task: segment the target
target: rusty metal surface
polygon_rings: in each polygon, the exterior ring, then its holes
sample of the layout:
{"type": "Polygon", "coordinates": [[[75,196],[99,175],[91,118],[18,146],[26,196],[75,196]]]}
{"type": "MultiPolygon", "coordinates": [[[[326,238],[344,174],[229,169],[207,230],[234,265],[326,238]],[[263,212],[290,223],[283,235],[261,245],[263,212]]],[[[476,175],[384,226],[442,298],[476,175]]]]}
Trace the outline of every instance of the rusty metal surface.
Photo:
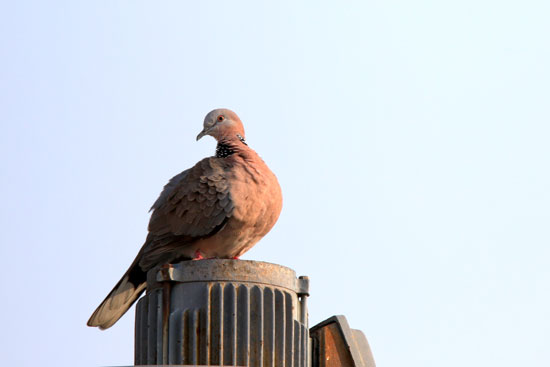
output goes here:
{"type": "Polygon", "coordinates": [[[370,347],[366,338],[360,330],[355,330],[350,328],[344,316],[334,316],[311,328],[312,348],[312,367],[375,367],[374,359],[370,347]]]}
{"type": "Polygon", "coordinates": [[[185,262],[149,272],[147,294],[139,302],[136,310],[135,365],[186,365],[203,365],[307,367],[309,358],[309,338],[306,303],[309,279],[305,277],[297,279],[294,270],[274,264],[250,261],[217,259],[185,262]]]}
{"type": "Polygon", "coordinates": [[[286,288],[294,292],[301,293],[308,291],[308,280],[297,279],[294,270],[280,265],[264,262],[244,260],[212,259],[207,259],[198,261],[186,261],[176,264],[164,266],[157,272],[148,272],[148,289],[157,288],[162,282],[171,281],[182,283],[204,281],[233,281],[250,283],[267,284],[278,287],[286,288]]]}

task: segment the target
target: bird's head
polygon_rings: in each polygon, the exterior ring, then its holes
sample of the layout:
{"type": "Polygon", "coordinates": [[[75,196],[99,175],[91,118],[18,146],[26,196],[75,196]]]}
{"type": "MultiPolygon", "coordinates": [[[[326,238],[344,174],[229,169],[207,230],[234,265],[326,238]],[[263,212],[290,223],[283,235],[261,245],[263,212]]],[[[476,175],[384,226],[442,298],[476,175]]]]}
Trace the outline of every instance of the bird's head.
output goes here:
{"type": "Polygon", "coordinates": [[[222,109],[215,109],[207,114],[204,120],[203,130],[198,134],[197,139],[198,140],[204,136],[209,135],[213,137],[218,141],[219,141],[225,138],[234,139],[238,138],[239,139],[244,140],[245,137],[243,124],[237,115],[232,110],[220,108],[222,109]]]}

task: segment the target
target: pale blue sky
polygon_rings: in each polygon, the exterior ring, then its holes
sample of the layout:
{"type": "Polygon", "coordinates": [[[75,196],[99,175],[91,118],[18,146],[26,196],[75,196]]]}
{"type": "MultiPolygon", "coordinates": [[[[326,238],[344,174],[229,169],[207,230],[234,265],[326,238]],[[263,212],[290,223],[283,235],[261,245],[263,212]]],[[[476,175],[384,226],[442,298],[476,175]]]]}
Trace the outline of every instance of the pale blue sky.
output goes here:
{"type": "Polygon", "coordinates": [[[284,210],[274,230],[243,258],[283,264],[311,277],[310,324],[344,313],[353,328],[360,329],[367,335],[379,367],[549,366],[550,323],[549,170],[550,146],[550,5],[545,1],[387,1],[349,2],[259,2],[107,1],[5,1],[0,4],[0,137],[2,201],[0,243],[2,298],[0,309],[2,366],[72,366],[127,365],[133,362],[133,310],[105,333],[85,326],[88,317],[130,264],[145,238],[149,208],[168,179],[214,151],[213,139],[195,140],[205,114],[215,107],[230,107],[242,117],[248,140],[278,175],[284,194],[284,210]]]}

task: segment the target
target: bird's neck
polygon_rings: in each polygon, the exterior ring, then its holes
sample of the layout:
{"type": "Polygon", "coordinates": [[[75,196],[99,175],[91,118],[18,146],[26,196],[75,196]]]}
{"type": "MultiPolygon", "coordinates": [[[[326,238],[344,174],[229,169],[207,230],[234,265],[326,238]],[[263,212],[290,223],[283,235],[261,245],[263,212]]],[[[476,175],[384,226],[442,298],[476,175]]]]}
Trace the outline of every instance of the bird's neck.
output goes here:
{"type": "Polygon", "coordinates": [[[243,137],[239,134],[235,134],[234,136],[228,136],[223,138],[219,140],[216,149],[216,158],[225,158],[237,153],[243,152],[248,147],[243,137]]]}

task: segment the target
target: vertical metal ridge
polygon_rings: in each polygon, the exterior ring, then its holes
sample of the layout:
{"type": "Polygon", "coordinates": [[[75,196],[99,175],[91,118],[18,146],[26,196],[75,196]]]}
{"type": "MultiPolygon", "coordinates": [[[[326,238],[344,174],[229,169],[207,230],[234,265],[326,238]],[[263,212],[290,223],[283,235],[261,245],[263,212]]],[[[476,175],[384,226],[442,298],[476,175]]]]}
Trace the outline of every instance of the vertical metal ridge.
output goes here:
{"type": "Polygon", "coordinates": [[[164,364],[163,357],[163,296],[164,292],[160,290],[157,290],[154,295],[157,303],[156,308],[156,314],[157,312],[155,328],[156,334],[156,364],[164,364]]]}
{"type": "Polygon", "coordinates": [[[264,296],[264,346],[263,344],[264,354],[263,363],[264,367],[270,367],[274,365],[275,331],[275,321],[274,298],[273,289],[269,287],[265,287],[263,292],[264,296]]]}
{"type": "MultiPolygon", "coordinates": [[[[199,325],[200,329],[199,356],[199,364],[204,365],[209,365],[210,363],[209,359],[210,355],[210,306],[205,308],[201,308],[199,312],[200,323],[199,325]]],[[[209,303],[209,297],[210,292],[208,291],[208,305],[209,303]]]]}
{"type": "Polygon", "coordinates": [[[189,309],[183,309],[181,315],[181,332],[181,364],[188,364],[190,351],[189,348],[189,334],[188,330],[189,318],[189,309]]]}
{"type": "Polygon", "coordinates": [[[223,289],[221,284],[216,284],[212,287],[211,294],[211,301],[210,305],[211,311],[211,336],[210,365],[222,365],[223,347],[222,340],[223,342],[223,289]]]}
{"type": "Polygon", "coordinates": [[[141,349],[141,332],[142,328],[139,326],[141,326],[138,321],[141,317],[142,312],[143,314],[142,308],[142,304],[139,300],[136,305],[136,315],[134,333],[134,363],[136,366],[139,362],[140,363],[138,354],[141,349]]]}
{"type": "Polygon", "coordinates": [[[157,349],[156,338],[157,337],[156,330],[158,311],[158,302],[157,291],[154,291],[148,296],[149,300],[149,308],[147,324],[147,335],[148,343],[149,347],[147,351],[147,359],[146,364],[156,364],[156,353],[157,349]]]}
{"type": "Polygon", "coordinates": [[[143,323],[140,322],[143,314],[144,314],[143,305],[144,305],[143,300],[146,298],[144,297],[137,301],[136,308],[135,329],[134,352],[134,364],[137,365],[141,363],[140,353],[143,351],[144,343],[142,341],[143,323]]]}
{"type": "Polygon", "coordinates": [[[263,358],[263,346],[264,342],[263,331],[263,293],[259,286],[252,286],[250,293],[250,304],[251,310],[250,315],[251,319],[250,324],[250,340],[254,340],[256,342],[250,346],[250,365],[256,367],[261,365],[263,358]]]}
{"type": "Polygon", "coordinates": [[[275,322],[274,326],[275,330],[274,351],[274,365],[278,367],[285,367],[285,331],[286,317],[285,296],[283,292],[277,289],[276,288],[274,301],[275,303],[275,322]]]}
{"type": "Polygon", "coordinates": [[[206,348],[205,355],[206,353],[205,365],[211,365],[211,359],[212,343],[211,339],[212,329],[211,325],[212,311],[211,303],[212,293],[212,284],[207,285],[207,286],[207,296],[206,305],[207,311],[205,317],[205,327],[206,331],[205,335],[206,341],[205,350],[206,348]]]}
{"type": "Polygon", "coordinates": [[[142,330],[142,341],[145,345],[144,349],[141,356],[141,364],[147,364],[149,351],[151,347],[149,337],[149,326],[148,322],[151,305],[150,306],[150,301],[151,295],[145,298],[144,311],[146,311],[141,317],[143,327],[142,330]]]}
{"type": "Polygon", "coordinates": [[[304,325],[304,330],[305,334],[304,341],[304,350],[306,351],[305,356],[305,366],[311,366],[312,352],[311,346],[311,342],[309,330],[309,323],[306,325],[304,325]]]}
{"type": "Polygon", "coordinates": [[[183,337],[182,320],[182,314],[183,310],[180,309],[175,311],[170,314],[169,323],[169,347],[168,364],[182,364],[183,352],[183,346],[182,341],[183,337]]]}
{"type": "Polygon", "coordinates": [[[139,340],[136,340],[135,361],[135,365],[140,365],[147,364],[147,356],[149,344],[148,339],[148,329],[147,325],[148,315],[149,296],[145,296],[138,302],[138,306],[139,306],[136,310],[136,328],[138,335],[139,340]]]}
{"type": "Polygon", "coordinates": [[[285,334],[285,359],[286,367],[293,367],[293,363],[294,347],[293,343],[294,341],[294,329],[293,308],[292,295],[286,292],[285,293],[285,323],[286,327],[285,334]]]}
{"type": "Polygon", "coordinates": [[[160,363],[164,364],[168,364],[169,336],[169,322],[170,312],[171,296],[170,298],[171,290],[171,283],[164,283],[162,291],[160,295],[161,299],[161,306],[160,313],[158,317],[160,337],[161,343],[159,353],[161,353],[160,363]]]}
{"type": "Polygon", "coordinates": [[[295,353],[293,363],[293,367],[300,367],[301,356],[302,350],[301,352],[300,333],[300,325],[299,321],[295,320],[293,322],[294,335],[293,341],[294,349],[295,353]]]}
{"type": "Polygon", "coordinates": [[[223,320],[223,365],[236,365],[236,291],[235,287],[231,282],[225,285],[223,293],[224,293],[223,307],[224,305],[223,320]]]}
{"type": "Polygon", "coordinates": [[[199,315],[198,310],[186,310],[188,314],[188,322],[187,326],[188,338],[188,365],[198,365],[198,333],[199,315]]]}
{"type": "Polygon", "coordinates": [[[307,351],[306,344],[306,337],[305,339],[306,333],[306,329],[304,325],[300,323],[300,334],[301,344],[300,348],[301,352],[300,357],[300,366],[302,367],[306,367],[306,361],[307,357],[306,352],[307,351]]]}
{"type": "Polygon", "coordinates": [[[232,290],[232,296],[233,298],[231,303],[232,311],[232,361],[232,365],[236,366],[237,364],[238,337],[237,332],[237,291],[235,285],[231,284],[232,290]]]}
{"type": "Polygon", "coordinates": [[[244,285],[240,285],[237,290],[237,334],[239,338],[237,341],[237,358],[236,365],[241,366],[249,366],[249,361],[250,335],[250,295],[249,288],[244,285]]]}

